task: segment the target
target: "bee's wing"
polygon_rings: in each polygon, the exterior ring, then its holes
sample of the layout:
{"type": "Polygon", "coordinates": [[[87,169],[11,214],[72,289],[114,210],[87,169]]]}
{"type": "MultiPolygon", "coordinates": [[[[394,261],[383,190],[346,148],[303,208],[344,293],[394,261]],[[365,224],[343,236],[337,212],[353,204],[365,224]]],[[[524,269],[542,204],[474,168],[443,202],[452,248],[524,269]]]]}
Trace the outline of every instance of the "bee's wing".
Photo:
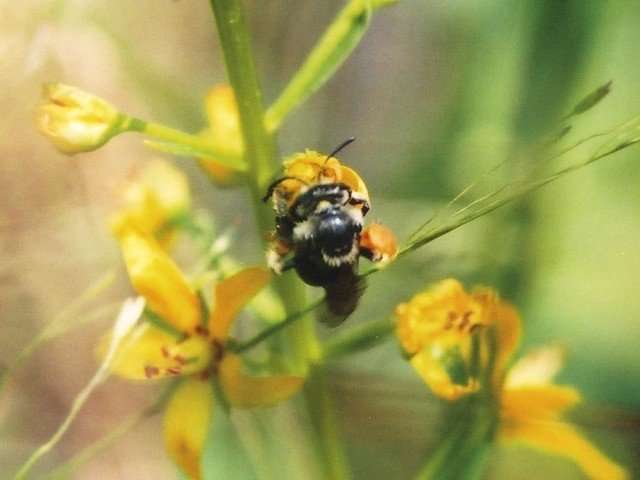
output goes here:
{"type": "Polygon", "coordinates": [[[353,265],[344,265],[345,268],[340,271],[335,281],[329,285],[324,287],[326,293],[324,307],[319,316],[320,321],[329,327],[338,327],[356,308],[360,298],[364,292],[366,285],[365,279],[356,273],[356,267],[353,265]]]}

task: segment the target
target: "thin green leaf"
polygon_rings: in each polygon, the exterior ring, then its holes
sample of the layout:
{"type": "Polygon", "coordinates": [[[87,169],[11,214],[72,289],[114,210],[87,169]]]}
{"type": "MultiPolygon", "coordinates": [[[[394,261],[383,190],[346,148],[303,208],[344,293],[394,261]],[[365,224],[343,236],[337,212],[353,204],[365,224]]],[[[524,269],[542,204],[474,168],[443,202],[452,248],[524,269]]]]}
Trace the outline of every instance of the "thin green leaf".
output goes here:
{"type": "Polygon", "coordinates": [[[276,131],[286,116],[322,86],[336,71],[349,56],[361,40],[369,25],[373,10],[395,2],[388,0],[351,0],[338,15],[322,36],[303,64],[293,77],[280,96],[267,111],[265,117],[266,126],[269,131],[276,131]]]}
{"type": "Polygon", "coordinates": [[[241,172],[245,172],[247,168],[241,157],[234,157],[229,155],[225,155],[210,148],[203,146],[188,145],[177,143],[162,141],[144,140],[144,144],[148,147],[154,150],[178,156],[187,157],[210,158],[215,158],[216,162],[225,167],[241,172]]]}
{"type": "MultiPolygon", "coordinates": [[[[213,416],[207,439],[205,443],[201,462],[202,462],[203,480],[249,480],[258,479],[249,456],[228,413],[225,408],[217,408],[213,416]]],[[[221,406],[221,402],[216,399],[216,406],[221,406]]]]}
{"type": "MultiPolygon", "coordinates": [[[[451,216],[447,222],[423,231],[418,235],[414,235],[398,255],[403,255],[420,247],[498,208],[542,187],[562,177],[567,174],[580,169],[594,162],[640,142],[640,116],[634,118],[606,134],[610,138],[583,160],[572,164],[545,177],[539,178],[525,178],[500,187],[496,190],[474,201],[451,216]]],[[[564,150],[564,154],[584,143],[586,139],[564,150]]],[[[601,136],[601,134],[589,136],[588,140],[601,136]]]]}

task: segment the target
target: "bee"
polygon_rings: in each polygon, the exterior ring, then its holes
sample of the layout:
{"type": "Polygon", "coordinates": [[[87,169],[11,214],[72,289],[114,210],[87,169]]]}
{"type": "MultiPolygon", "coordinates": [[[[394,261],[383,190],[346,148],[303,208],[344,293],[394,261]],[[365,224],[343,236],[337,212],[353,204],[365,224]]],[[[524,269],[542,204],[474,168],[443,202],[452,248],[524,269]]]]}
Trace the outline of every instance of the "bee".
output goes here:
{"type": "Polygon", "coordinates": [[[364,218],[371,208],[369,196],[365,183],[356,172],[340,163],[334,156],[356,139],[350,138],[325,157],[315,152],[307,151],[285,162],[285,175],[271,184],[263,200],[271,199],[276,213],[275,228],[267,254],[267,261],[271,269],[278,274],[293,268],[306,284],[324,288],[328,314],[324,320],[331,326],[338,325],[354,311],[365,288],[365,280],[357,274],[359,257],[363,256],[375,262],[393,259],[397,250],[393,233],[386,227],[376,223],[364,229],[364,218]]]}

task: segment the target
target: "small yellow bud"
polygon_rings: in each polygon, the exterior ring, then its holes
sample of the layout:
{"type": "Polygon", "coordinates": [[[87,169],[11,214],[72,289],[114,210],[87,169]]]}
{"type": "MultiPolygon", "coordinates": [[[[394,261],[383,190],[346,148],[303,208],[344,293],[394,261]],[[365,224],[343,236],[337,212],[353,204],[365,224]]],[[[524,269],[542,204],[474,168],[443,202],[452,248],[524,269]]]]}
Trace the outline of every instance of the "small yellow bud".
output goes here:
{"type": "Polygon", "coordinates": [[[49,83],[44,86],[43,93],[44,98],[36,113],[36,123],[39,129],[53,144],[60,152],[70,155],[81,152],[91,151],[100,147],[121,131],[121,127],[125,117],[110,104],[100,98],[72,86],[59,83],[49,83]]]}
{"type": "MultiPolygon", "coordinates": [[[[209,126],[200,134],[209,139],[217,146],[230,154],[239,156],[243,154],[244,148],[237,105],[233,89],[229,85],[221,84],[211,88],[205,100],[205,105],[209,126]]],[[[242,175],[235,170],[231,169],[220,163],[214,158],[200,158],[199,162],[214,182],[220,186],[233,186],[241,183],[242,175]]]]}

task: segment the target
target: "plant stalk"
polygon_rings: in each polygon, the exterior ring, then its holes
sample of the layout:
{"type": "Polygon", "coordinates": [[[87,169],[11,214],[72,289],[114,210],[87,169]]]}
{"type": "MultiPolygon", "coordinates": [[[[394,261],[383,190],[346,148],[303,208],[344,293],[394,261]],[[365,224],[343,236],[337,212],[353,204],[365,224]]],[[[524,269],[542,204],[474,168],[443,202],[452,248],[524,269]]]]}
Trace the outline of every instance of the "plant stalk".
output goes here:
{"type": "MultiPolygon", "coordinates": [[[[211,0],[229,78],[237,99],[241,128],[243,134],[245,147],[245,159],[249,168],[248,179],[257,223],[261,237],[265,242],[268,232],[273,228],[273,212],[261,201],[267,186],[272,179],[277,169],[274,138],[265,128],[261,89],[259,85],[252,53],[249,34],[242,5],[239,0],[211,0]]],[[[319,351],[312,318],[308,317],[294,324],[285,333],[289,350],[291,368],[298,373],[307,373],[309,359],[319,351]]],[[[305,287],[295,276],[285,275],[276,279],[275,286],[284,304],[288,316],[302,310],[306,307],[305,287]]]]}
{"type": "Polygon", "coordinates": [[[322,465],[324,478],[334,480],[346,480],[351,478],[343,443],[338,426],[333,400],[327,387],[326,374],[323,368],[319,367],[314,369],[309,379],[305,384],[303,392],[310,418],[316,434],[315,442],[317,449],[322,453],[322,465]]]}
{"type": "MultiPolygon", "coordinates": [[[[134,132],[139,132],[159,141],[190,148],[193,156],[204,156],[217,159],[225,164],[238,166],[238,157],[227,152],[217,147],[206,139],[200,136],[187,133],[162,124],[131,117],[127,117],[124,121],[122,128],[123,131],[134,132]]],[[[243,167],[238,169],[242,171],[243,167]]]]}

